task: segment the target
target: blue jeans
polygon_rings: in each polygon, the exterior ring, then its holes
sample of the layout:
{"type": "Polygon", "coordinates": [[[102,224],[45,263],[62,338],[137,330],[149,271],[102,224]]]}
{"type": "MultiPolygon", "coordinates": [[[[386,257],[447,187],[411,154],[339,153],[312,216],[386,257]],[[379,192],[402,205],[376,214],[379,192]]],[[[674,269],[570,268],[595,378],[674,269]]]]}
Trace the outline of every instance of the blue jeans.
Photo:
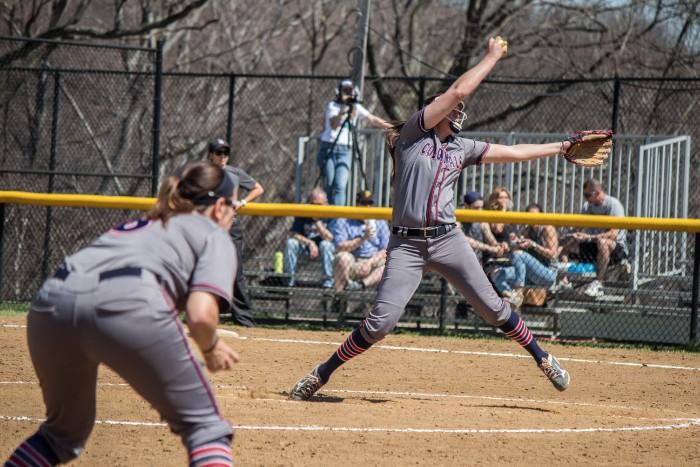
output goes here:
{"type": "Polygon", "coordinates": [[[342,206],[346,205],[346,195],[352,154],[350,146],[338,144],[333,147],[333,142],[323,142],[322,140],[317,155],[317,163],[324,176],[325,184],[325,188],[330,204],[335,205],[342,206]]]}
{"type": "Polygon", "coordinates": [[[549,287],[554,284],[556,277],[556,270],[543,264],[532,255],[524,251],[514,251],[511,256],[512,266],[503,267],[497,272],[493,278],[494,285],[499,292],[509,291],[515,288],[521,288],[525,286],[532,286],[549,287]]]}
{"type": "MultiPolygon", "coordinates": [[[[284,257],[284,272],[290,276],[290,286],[294,286],[295,282],[295,276],[299,253],[309,256],[309,248],[294,238],[287,238],[284,257]]],[[[324,240],[319,243],[319,256],[322,262],[324,278],[323,287],[329,288],[333,286],[333,262],[335,251],[334,243],[324,240]]]]}

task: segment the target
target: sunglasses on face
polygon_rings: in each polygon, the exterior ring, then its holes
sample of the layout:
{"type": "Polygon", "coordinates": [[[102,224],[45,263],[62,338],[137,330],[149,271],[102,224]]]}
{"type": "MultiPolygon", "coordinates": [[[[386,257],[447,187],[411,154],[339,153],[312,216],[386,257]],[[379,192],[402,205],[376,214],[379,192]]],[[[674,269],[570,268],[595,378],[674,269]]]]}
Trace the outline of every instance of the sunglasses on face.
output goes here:
{"type": "Polygon", "coordinates": [[[215,155],[220,156],[224,156],[228,157],[230,153],[228,151],[218,150],[214,152],[215,155]]]}
{"type": "Polygon", "coordinates": [[[593,197],[597,194],[597,191],[594,191],[590,192],[584,192],[583,195],[586,199],[589,199],[593,197]]]}

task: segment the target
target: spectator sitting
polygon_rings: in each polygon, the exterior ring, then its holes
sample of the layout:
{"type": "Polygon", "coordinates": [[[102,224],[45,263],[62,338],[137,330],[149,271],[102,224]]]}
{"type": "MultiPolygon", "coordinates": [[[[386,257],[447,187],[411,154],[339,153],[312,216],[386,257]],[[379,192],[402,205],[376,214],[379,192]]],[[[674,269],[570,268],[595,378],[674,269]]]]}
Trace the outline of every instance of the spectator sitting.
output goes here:
{"type": "MultiPolygon", "coordinates": [[[[484,233],[489,229],[489,224],[482,222],[469,222],[460,224],[465,237],[477,256],[480,262],[483,266],[483,252],[486,252],[497,257],[504,255],[504,249],[502,245],[495,246],[487,244],[484,233]]],[[[464,209],[470,209],[479,210],[483,209],[484,204],[482,195],[479,192],[473,191],[465,194],[463,198],[464,202],[464,209]]]]}
{"type": "MultiPolygon", "coordinates": [[[[284,260],[284,271],[289,277],[289,286],[294,286],[298,254],[305,254],[313,261],[320,256],[322,262],[324,277],[323,288],[333,288],[333,262],[335,250],[333,242],[333,235],[330,231],[326,221],[322,219],[296,217],[290,231],[290,236],[286,241],[284,260]]],[[[314,188],[311,192],[308,199],[309,203],[315,205],[328,205],[327,195],[322,188],[314,188]]]]}
{"type": "MultiPolygon", "coordinates": [[[[556,282],[557,270],[553,265],[561,250],[559,246],[558,235],[554,225],[532,225],[527,227],[521,237],[513,236],[510,243],[518,247],[511,252],[514,268],[524,274],[524,282],[526,286],[551,287],[556,282]]],[[[527,212],[536,213],[541,213],[542,209],[539,204],[533,203],[526,208],[527,212]]]]}
{"type": "MultiPolygon", "coordinates": [[[[622,229],[608,229],[590,228],[580,232],[575,232],[562,238],[563,253],[571,259],[589,262],[595,260],[597,270],[596,279],[587,286],[583,293],[593,297],[600,297],[604,295],[602,286],[608,266],[625,260],[628,255],[626,236],[626,231],[622,229]]],[[[606,194],[601,183],[597,179],[591,178],[584,183],[583,194],[586,200],[582,210],[582,214],[601,215],[606,215],[618,217],[625,217],[625,211],[620,201],[616,198],[606,194]]]]}
{"type": "MultiPolygon", "coordinates": [[[[383,220],[366,220],[344,219],[340,218],[331,223],[331,229],[337,254],[335,260],[334,269],[335,287],[336,291],[349,290],[361,290],[373,286],[379,282],[383,274],[389,237],[389,230],[387,222],[383,220]]],[[[364,190],[357,194],[357,206],[371,206],[373,202],[371,191],[364,190]]]]}

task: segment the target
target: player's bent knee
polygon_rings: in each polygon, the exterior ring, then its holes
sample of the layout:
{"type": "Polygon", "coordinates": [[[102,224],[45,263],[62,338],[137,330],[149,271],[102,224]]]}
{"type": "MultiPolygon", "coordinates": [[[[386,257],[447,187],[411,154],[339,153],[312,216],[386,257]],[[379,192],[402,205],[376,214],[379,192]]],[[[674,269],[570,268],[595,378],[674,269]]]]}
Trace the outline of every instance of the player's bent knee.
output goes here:
{"type": "Polygon", "coordinates": [[[363,328],[364,330],[363,335],[369,342],[373,344],[385,338],[395,327],[403,311],[401,307],[393,304],[377,300],[368,317],[365,319],[363,328]]]}

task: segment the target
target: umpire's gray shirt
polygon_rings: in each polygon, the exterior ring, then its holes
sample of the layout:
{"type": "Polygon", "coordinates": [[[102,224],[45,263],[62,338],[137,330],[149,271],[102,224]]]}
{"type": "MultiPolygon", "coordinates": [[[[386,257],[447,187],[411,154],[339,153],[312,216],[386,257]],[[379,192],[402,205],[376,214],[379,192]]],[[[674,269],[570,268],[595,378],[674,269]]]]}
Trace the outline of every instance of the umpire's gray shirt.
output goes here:
{"type": "Polygon", "coordinates": [[[140,219],[120,224],[100,237],[90,245],[64,260],[68,270],[86,274],[97,274],[101,272],[130,266],[143,268],[159,276],[165,283],[179,309],[183,309],[187,295],[196,290],[209,292],[231,302],[236,262],[235,249],[227,232],[210,219],[195,213],[174,215],[165,226],[159,221],[140,219]]]}
{"type": "Polygon", "coordinates": [[[455,222],[455,202],[454,187],[462,169],[468,165],[479,164],[489,147],[488,143],[452,136],[442,142],[433,129],[425,129],[422,109],[411,116],[402,129],[396,144],[395,158],[394,203],[393,209],[392,226],[423,227],[455,222]]]}

